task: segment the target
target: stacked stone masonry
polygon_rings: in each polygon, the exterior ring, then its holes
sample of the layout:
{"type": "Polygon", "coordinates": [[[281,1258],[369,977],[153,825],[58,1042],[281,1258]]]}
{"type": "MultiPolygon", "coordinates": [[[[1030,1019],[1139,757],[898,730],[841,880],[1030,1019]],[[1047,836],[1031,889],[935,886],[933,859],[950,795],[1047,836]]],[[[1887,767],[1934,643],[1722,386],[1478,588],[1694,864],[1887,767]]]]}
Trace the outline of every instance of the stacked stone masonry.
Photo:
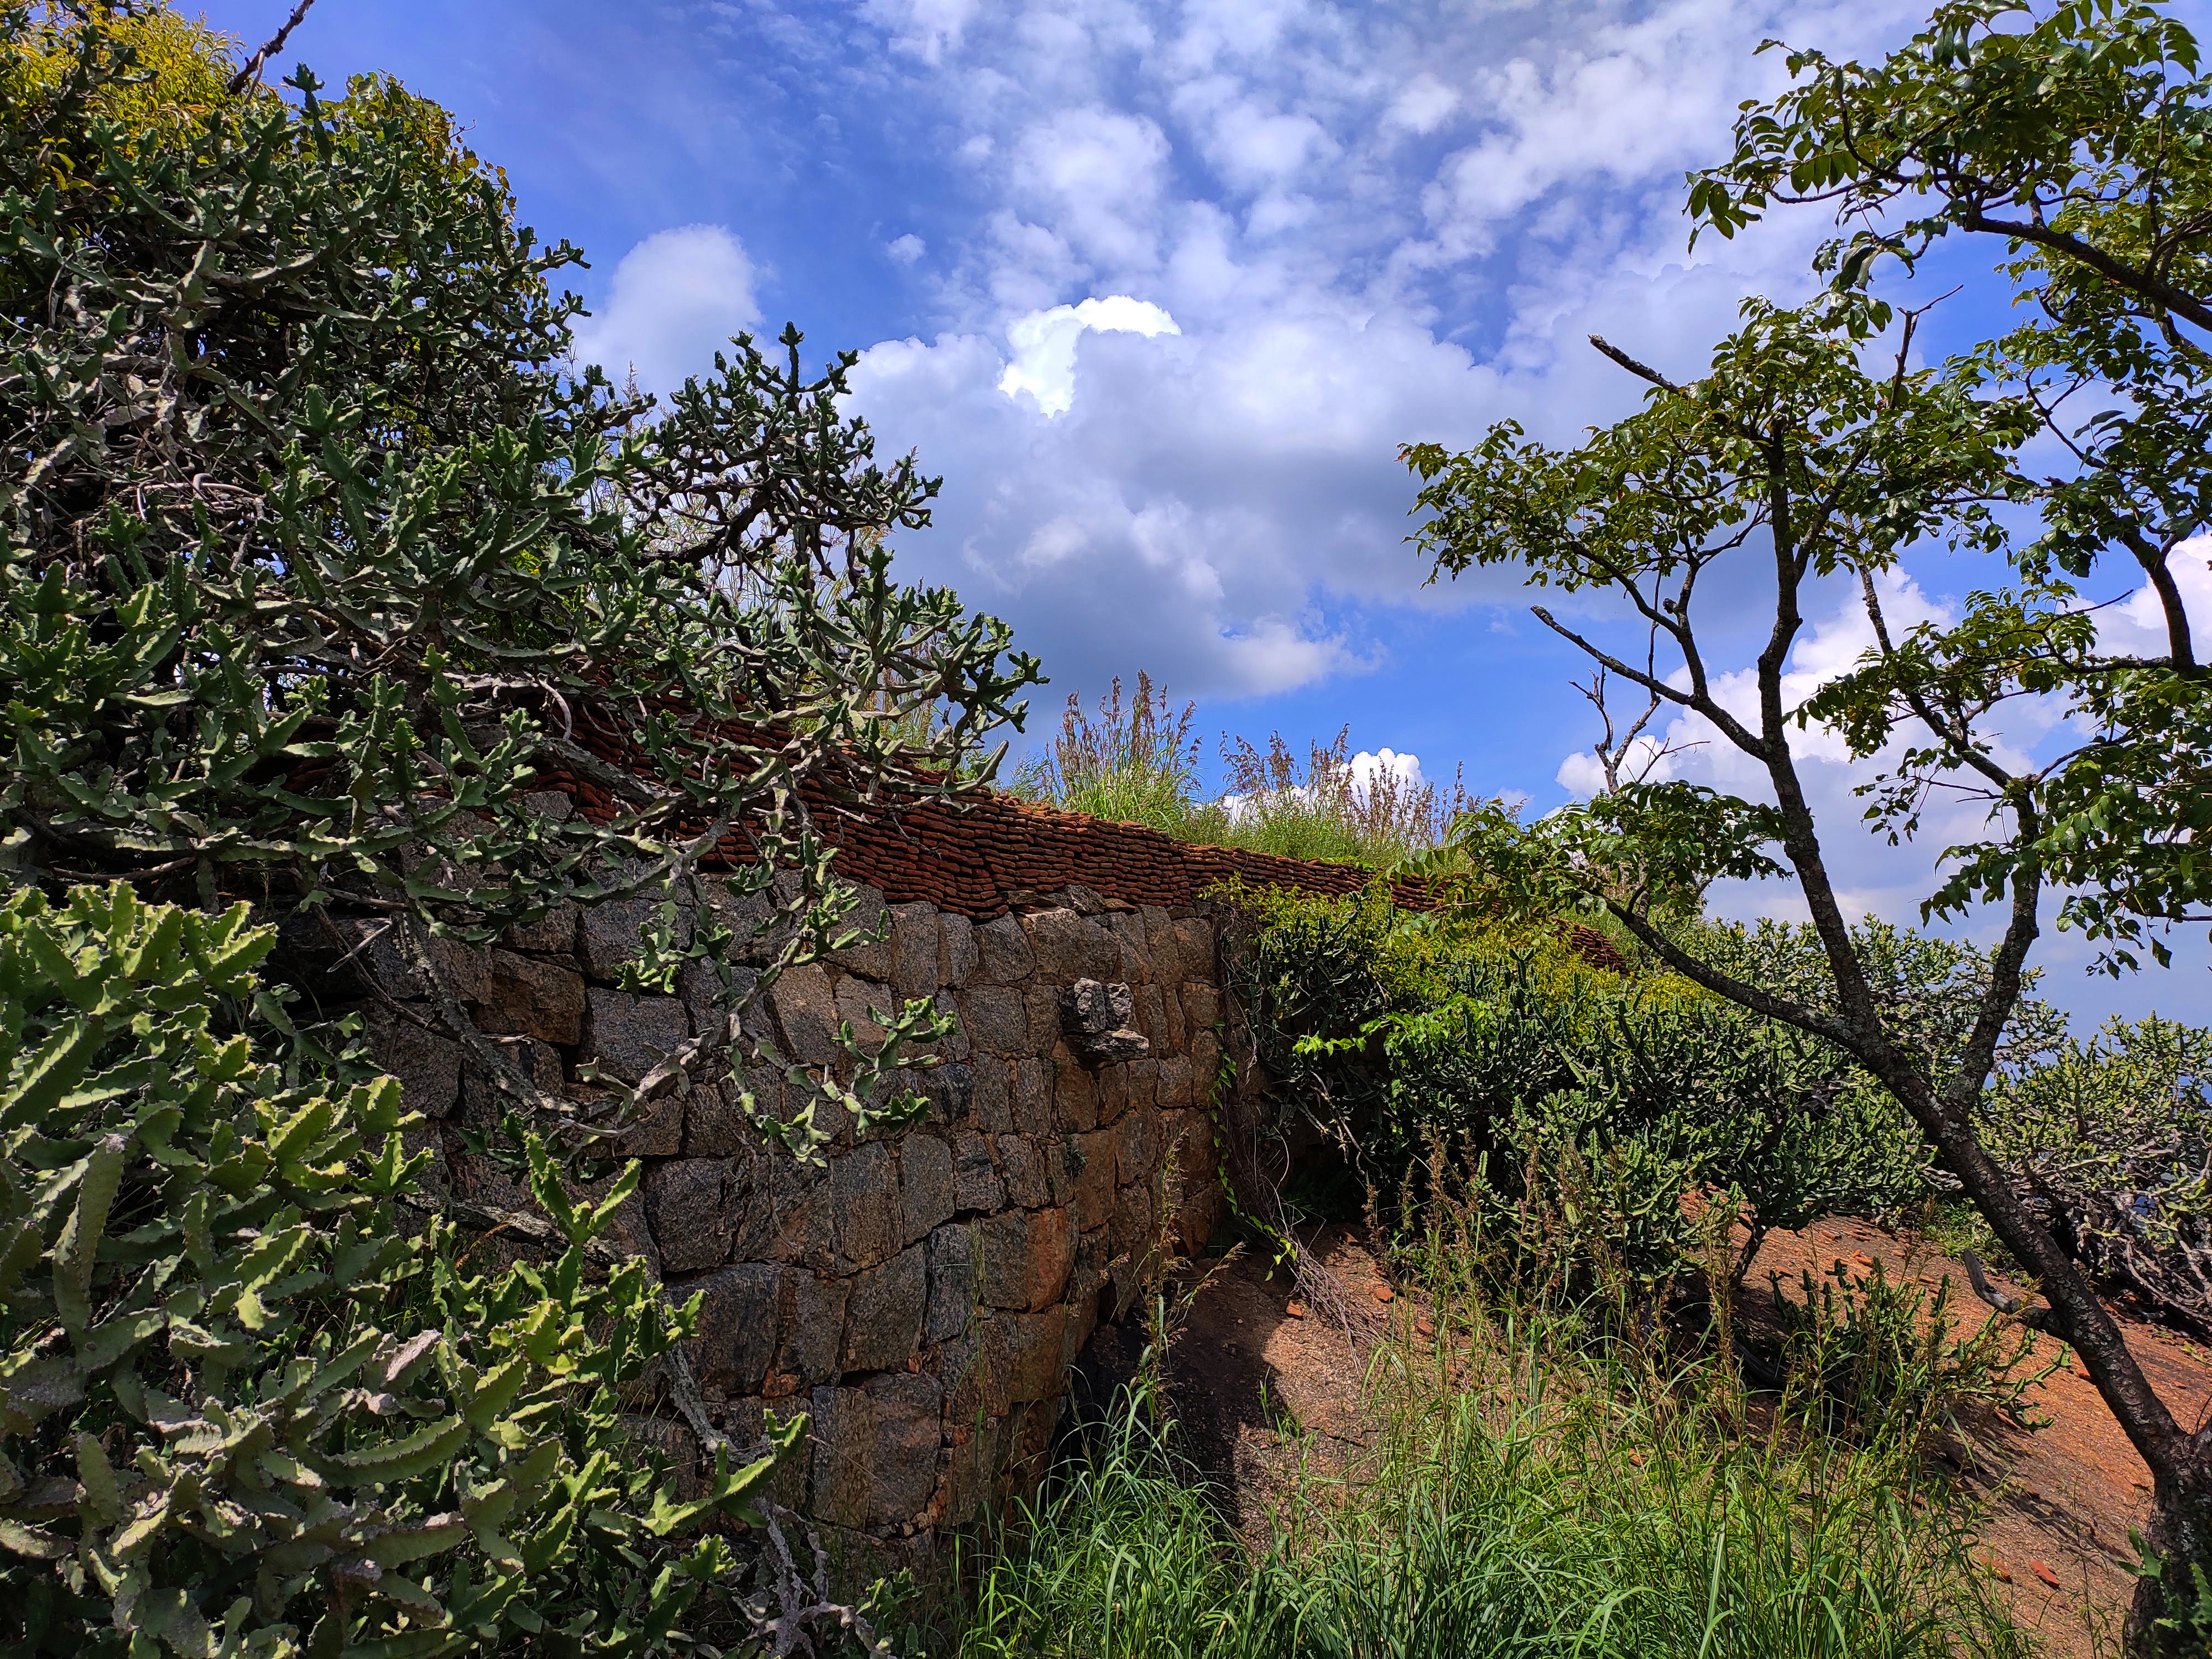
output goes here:
{"type": "MultiPolygon", "coordinates": [[[[844,1121],[816,1169],[768,1143],[723,1089],[705,1085],[665,1101],[629,1133],[624,1150],[647,1166],[612,1242],[647,1258],[678,1298],[702,1298],[690,1359],[711,1413],[743,1444],[769,1409],[811,1414],[808,1455],[787,1473],[778,1498],[821,1529],[852,1582],[924,1557],[938,1528],[969,1521],[1036,1478],[1079,1349],[1143,1278],[1151,1252],[1197,1248],[1221,1216],[1208,1099],[1224,1015],[1214,919],[1204,903],[1139,905],[1064,881],[1054,892],[979,922],[963,909],[864,887],[864,906],[887,937],[787,975],[758,1006],[766,1035],[796,1061],[829,1064],[840,1020],[870,1037],[869,1010],[930,997],[959,1022],[938,1068],[913,1074],[931,1104],[926,1118],[857,1139],[844,1121]],[[1062,1031],[1078,1008],[1103,1008],[1127,1024],[1076,1052],[1062,1031]]],[[[703,983],[683,982],[676,997],[629,995],[614,984],[648,916],[641,902],[551,916],[484,951],[438,947],[473,1021],[525,1060],[542,1088],[585,1097],[586,1067],[633,1082],[685,1036],[720,1023],[703,983]]],[[[437,1189],[498,1212],[530,1208],[507,1163],[469,1152],[503,1109],[429,1011],[423,987],[365,922],[351,971],[381,991],[362,1003],[374,1049],[427,1120],[437,1189]]],[[[637,1429],[689,1469],[697,1450],[672,1411],[642,1401],[637,1429]]],[[[779,1079],[749,1079],[760,1109],[785,1110],[779,1079]]],[[[709,878],[694,896],[708,908],[740,908],[709,878]]]]}
{"type": "MultiPolygon", "coordinates": [[[[1370,879],[1358,869],[1181,843],[1152,830],[982,796],[958,810],[926,803],[884,817],[823,816],[883,939],[787,974],[757,1007],[764,1036],[799,1064],[833,1065],[841,1020],[865,1042],[880,1031],[869,1011],[927,996],[958,1020],[939,1067],[915,1074],[931,1104],[927,1118],[860,1139],[840,1122],[819,1168],[772,1146],[720,1086],[667,1097],[629,1133],[623,1150],[646,1164],[641,1189],[618,1217],[611,1243],[647,1260],[678,1297],[702,1297],[691,1367],[723,1431],[746,1444],[769,1409],[811,1414],[808,1455],[785,1472],[777,1498],[822,1530],[850,1584],[925,1557],[939,1528],[973,1520],[1040,1473],[1074,1359],[1094,1329],[1145,1278],[1149,1252],[1202,1243],[1224,1210],[1208,1111],[1226,1008],[1212,889],[1228,880],[1344,895],[1370,879]]],[[[634,1083],[687,1036],[720,1028],[703,977],[665,997],[627,994],[616,983],[653,909],[642,900],[557,913],[481,951],[434,943],[474,1024],[510,1048],[546,1091],[588,1097],[588,1070],[634,1083]]],[[[507,1214],[531,1208],[510,1163],[477,1153],[504,1107],[430,1010],[427,987],[366,920],[349,955],[319,935],[291,942],[326,970],[325,994],[359,1000],[373,1049],[426,1120],[432,1192],[507,1214]]],[[[637,1431],[696,1474],[697,1446],[664,1403],[641,1401],[637,1431]]],[[[612,805],[589,784],[555,775],[537,810],[605,817],[612,805]]],[[[753,921],[710,875],[693,897],[745,936],[753,921]]],[[[784,1114],[783,1082],[772,1073],[748,1079],[758,1110],[784,1114]]],[[[1602,936],[1575,928],[1576,945],[1595,960],[1620,962],[1602,936]]],[[[1400,905],[1426,908],[1418,885],[1398,884],[1400,905]]]]}

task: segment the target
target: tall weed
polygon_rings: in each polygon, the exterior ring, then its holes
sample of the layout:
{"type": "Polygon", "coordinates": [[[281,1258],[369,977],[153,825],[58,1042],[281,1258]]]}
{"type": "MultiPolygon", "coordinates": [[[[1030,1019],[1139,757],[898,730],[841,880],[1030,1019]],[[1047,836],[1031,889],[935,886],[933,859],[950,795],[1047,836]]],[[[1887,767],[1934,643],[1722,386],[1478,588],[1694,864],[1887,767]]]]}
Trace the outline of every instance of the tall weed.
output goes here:
{"type": "Polygon", "coordinates": [[[1231,790],[1216,808],[1226,820],[1219,828],[1224,842],[1286,857],[1348,862],[1383,869],[1439,842],[1451,821],[1474,803],[1458,777],[1448,790],[1426,779],[1416,781],[1386,766],[1360,767],[1351,750],[1348,725],[1328,744],[1311,743],[1304,765],[1279,732],[1263,751],[1242,738],[1224,738],[1223,750],[1231,790]]]}
{"type": "Polygon", "coordinates": [[[1350,1480],[1305,1472],[1273,1504],[1275,1534],[1249,1548],[1197,1491],[1137,1400],[1126,1401],[1111,1434],[1049,1486],[983,1575],[962,1632],[942,1650],[968,1658],[1148,1659],[1506,1659],[1510,1656],[1638,1656],[1644,1659],[1918,1659],[2022,1651],[1968,1556],[1971,1516],[1891,1439],[1859,1443],[1788,1432],[1744,1433],[1741,1393],[1725,1367],[1702,1362],[1664,1370],[1638,1350],[1574,1343],[1571,1328],[1541,1316],[1451,1328],[1426,1357],[1403,1355],[1413,1377],[1394,1397],[1372,1463],[1350,1480]]]}
{"type": "Polygon", "coordinates": [[[1119,678],[1091,714],[1072,693],[1057,737],[1016,773],[1012,791],[1023,799],[1112,820],[1140,823],[1185,842],[1237,847],[1282,856],[1387,868],[1439,842],[1453,818],[1474,803],[1457,779],[1449,789],[1382,765],[1363,766],[1351,750],[1348,725],[1328,744],[1314,742],[1303,763],[1279,732],[1263,751],[1242,738],[1222,739],[1229,791],[1211,799],[1202,792],[1194,702],[1176,711],[1164,688],[1140,671],[1127,700],[1119,678]]]}
{"type": "Polygon", "coordinates": [[[1118,676],[1109,695],[1099,701],[1096,719],[1085,712],[1077,696],[1071,693],[1059,734],[1047,749],[1018,770],[1012,790],[1024,799],[1111,820],[1140,823],[1180,838],[1189,838],[1198,781],[1198,739],[1190,733],[1196,705],[1187,704],[1179,714],[1173,712],[1165,690],[1140,671],[1127,705],[1118,676]]]}

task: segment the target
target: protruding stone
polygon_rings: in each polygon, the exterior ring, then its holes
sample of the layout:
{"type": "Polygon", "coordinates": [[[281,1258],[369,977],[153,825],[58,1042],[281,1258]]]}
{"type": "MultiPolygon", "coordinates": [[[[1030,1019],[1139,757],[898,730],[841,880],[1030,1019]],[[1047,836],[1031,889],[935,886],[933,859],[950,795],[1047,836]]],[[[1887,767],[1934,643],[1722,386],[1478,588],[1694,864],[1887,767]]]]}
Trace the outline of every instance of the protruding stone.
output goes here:
{"type": "Polygon", "coordinates": [[[1079,978],[1059,994],[1060,1030],[1072,1048],[1086,1064],[1096,1066],[1133,1060],[1150,1051],[1146,1037],[1131,1027],[1134,1003],[1133,989],[1128,983],[1079,978]]]}
{"type": "Polygon", "coordinates": [[[682,1003],[675,997],[641,996],[596,986],[588,988],[583,1040],[586,1051],[605,1074],[634,1084],[684,1043],[689,1036],[688,1020],[682,1003]]]}
{"type": "Polygon", "coordinates": [[[854,1276],[846,1310],[842,1369],[848,1372],[902,1368],[918,1348],[927,1293],[926,1251],[918,1243],[878,1266],[854,1276]]]}
{"type": "Polygon", "coordinates": [[[432,1028],[435,1018],[425,1007],[399,1011],[383,1005],[372,1005],[362,1012],[364,1037],[376,1065],[401,1081],[404,1109],[440,1120],[451,1115],[459,1103],[463,1053],[459,1041],[432,1028]]]}
{"type": "Polygon", "coordinates": [[[1004,1323],[994,1315],[980,1318],[964,1334],[945,1341],[939,1351],[936,1367],[946,1402],[946,1421],[956,1427],[1003,1417],[1010,1404],[1004,1323]]]}

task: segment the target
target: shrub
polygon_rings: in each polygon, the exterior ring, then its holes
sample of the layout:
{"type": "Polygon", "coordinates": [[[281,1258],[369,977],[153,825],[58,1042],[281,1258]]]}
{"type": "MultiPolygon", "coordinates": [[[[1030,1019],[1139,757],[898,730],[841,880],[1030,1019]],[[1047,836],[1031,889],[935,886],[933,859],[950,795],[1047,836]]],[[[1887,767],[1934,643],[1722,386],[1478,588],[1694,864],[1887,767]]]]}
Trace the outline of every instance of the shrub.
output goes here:
{"type": "Polygon", "coordinates": [[[2022,1371],[2037,1343],[2034,1334],[2001,1317],[1986,1318],[1972,1334],[1960,1337],[1951,1308],[1951,1281],[1946,1275],[1932,1294],[1911,1281],[1891,1282],[1879,1259],[1863,1274],[1838,1261],[1823,1277],[1802,1269],[1799,1296],[1786,1295],[1780,1273],[1769,1273],[1772,1314],[1778,1335],[1781,1365],[1791,1385],[1807,1391],[1806,1404],[1824,1425],[1863,1434],[1881,1429],[1910,1442],[1940,1426],[1965,1433],[1960,1414],[1997,1413],[2021,1421],[2027,1390],[2059,1370],[2064,1361],[2055,1354],[2039,1369],[2022,1371]]]}
{"type": "MultiPolygon", "coordinates": [[[[665,985],[683,954],[709,958],[727,993],[724,1029],[690,1042],[641,1086],[657,1092],[726,1048],[773,1067],[737,1007],[848,931],[823,832],[842,815],[957,792],[1036,665],[950,592],[896,584],[885,537],[926,523],[936,484],[839,411],[850,353],[810,374],[794,329],[768,352],[746,336],[659,409],[566,368],[579,302],[547,284],[580,254],[518,227],[502,175],[465,149],[445,112],[384,79],[360,78],[334,100],[303,70],[289,100],[254,86],[232,95],[223,42],[170,15],[59,0],[0,14],[0,428],[15,464],[0,493],[0,690],[15,739],[0,762],[0,849],[19,880],[131,879],[144,896],[214,906],[239,896],[324,930],[350,910],[386,922],[464,1042],[467,1022],[428,941],[436,929],[478,943],[567,905],[678,894],[702,859],[727,854],[769,949],[738,975],[728,934],[707,929],[681,951],[665,926],[647,939],[647,975],[665,985]],[[591,810],[544,811],[556,779],[591,810]]],[[[475,1057],[519,1106],[573,1115],[488,1044],[475,1057]]],[[[896,1040],[937,1030],[933,1012],[906,1007],[885,1020],[896,1040]]]]}
{"type": "Polygon", "coordinates": [[[2115,1016],[2085,1042],[2068,1037],[2045,1064],[1998,1075],[1984,1097],[1982,1116],[1984,1143],[2034,1194],[2076,1256],[2111,1282],[2138,1292],[2164,1319],[2212,1342],[2212,1032],[2153,1017],[2132,1023],[2115,1016]]]}
{"type": "Polygon", "coordinates": [[[559,1652],[623,1654],[686,1648],[685,1610],[733,1565],[721,1538],[673,1535],[717,1513],[738,1516],[804,1420],[782,1426],[769,1455],[734,1470],[721,1458],[706,1494],[678,1504],[625,1441],[617,1398],[689,1328],[694,1309],[670,1308],[641,1262],[599,1258],[595,1238],[635,1185],[635,1164],[593,1205],[572,1201],[536,1137],[527,1139],[537,1196],[558,1237],[557,1257],[471,1275],[453,1260],[447,1231],[405,1237],[392,1205],[413,1189],[398,1084],[386,1077],[336,1089],[287,1072],[245,1029],[262,994],[253,972],[274,939],[240,905],[217,915],[140,903],[123,884],[75,890],[63,908],[26,890],[0,905],[0,1637],[14,1653],[337,1655],[401,1659],[532,1641],[559,1652]]]}
{"type": "Polygon", "coordinates": [[[1462,1160],[1498,1207],[1488,1231],[1515,1272],[1540,1266],[1520,1251],[1566,1249],[1569,1282],[1589,1290],[1597,1265],[1648,1287],[1702,1260],[1708,1224],[1682,1207],[1685,1193],[1707,1193],[1750,1224],[1738,1276],[1769,1228],[1800,1226],[1826,1213],[1894,1212],[1924,1194],[1931,1175],[1923,1142],[1876,1087],[1824,1044],[1735,1009],[1669,975],[1627,978],[1586,965],[1559,939],[1398,915],[1379,887],[1352,901],[1278,893],[1241,896],[1260,924],[1238,988],[1256,1020],[1261,1061],[1287,1111],[1303,1111],[1378,1187],[1391,1191],[1418,1165],[1429,1182],[1449,1182],[1462,1160]]]}

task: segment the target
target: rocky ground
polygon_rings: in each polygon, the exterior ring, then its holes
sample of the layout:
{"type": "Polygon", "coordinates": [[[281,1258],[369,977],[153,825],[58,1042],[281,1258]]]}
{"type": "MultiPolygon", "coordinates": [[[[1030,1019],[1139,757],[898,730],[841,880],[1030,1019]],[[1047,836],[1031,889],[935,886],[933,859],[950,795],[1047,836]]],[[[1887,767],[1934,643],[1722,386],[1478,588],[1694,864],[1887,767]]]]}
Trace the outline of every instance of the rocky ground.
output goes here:
{"type": "MultiPolygon", "coordinates": [[[[1366,1382],[1385,1335],[1421,1342],[1427,1321],[1417,1291],[1395,1285],[1357,1230],[1330,1226],[1311,1235],[1310,1247],[1341,1292],[1351,1328],[1297,1297],[1286,1270],[1253,1255],[1194,1265],[1179,1283],[1191,1296],[1170,1347],[1172,1403],[1188,1455],[1223,1484],[1241,1528],[1255,1539],[1265,1531],[1293,1456],[1353,1469],[1373,1427],[1366,1382]]],[[[2111,1652],[2133,1586],[2128,1533],[2148,1517],[2149,1477],[2075,1360],[2070,1360],[2029,1395],[2034,1430],[1997,1425],[1979,1432],[1972,1452],[1944,1447],[1937,1462],[1989,1503],[1976,1554],[2009,1597],[2015,1619],[2053,1659],[2111,1652]]],[[[1840,1218],[1766,1240],[1747,1279],[1760,1297],[1770,1269],[1794,1285],[1803,1268],[1821,1273],[1840,1261],[1860,1272],[1881,1260],[1890,1279],[1953,1279],[1954,1305],[1967,1322],[1986,1316],[1958,1262],[1867,1223],[1840,1218]]],[[[2212,1354],[2172,1332],[2129,1319],[2127,1334],[2154,1385],[2185,1423],[2203,1421],[2212,1406],[2212,1354]]],[[[2048,1337],[2039,1339],[2033,1365],[2061,1352],[2048,1337]]]]}

